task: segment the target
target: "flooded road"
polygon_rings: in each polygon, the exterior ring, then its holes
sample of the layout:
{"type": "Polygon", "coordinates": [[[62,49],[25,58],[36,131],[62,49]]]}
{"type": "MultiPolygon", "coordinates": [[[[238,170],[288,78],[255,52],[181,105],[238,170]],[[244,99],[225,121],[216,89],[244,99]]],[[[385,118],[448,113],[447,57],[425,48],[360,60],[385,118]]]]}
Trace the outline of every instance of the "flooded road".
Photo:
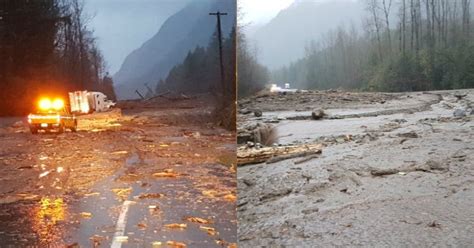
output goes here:
{"type": "MultiPolygon", "coordinates": [[[[276,129],[278,145],[322,143],[325,147],[319,157],[297,163],[298,158],[238,167],[238,182],[239,246],[246,247],[283,245],[294,247],[332,247],[336,246],[389,247],[446,246],[467,247],[474,242],[472,235],[474,216],[470,210],[474,205],[474,176],[473,157],[474,124],[471,112],[474,104],[474,90],[463,90],[466,95],[459,100],[457,91],[397,94],[383,104],[370,104],[363,106],[364,96],[360,100],[324,110],[328,115],[322,120],[303,119],[291,120],[295,116],[306,116],[310,112],[283,110],[264,112],[263,117],[240,116],[241,126],[250,126],[257,121],[269,123],[276,129]],[[460,113],[461,109],[465,115],[455,116],[460,113]],[[399,103],[406,99],[411,99],[405,103],[399,103]],[[274,116],[280,119],[276,123],[274,116]]],[[[311,109],[326,105],[317,101],[307,105],[311,109]]],[[[352,99],[357,99],[357,93],[351,93],[352,99]]],[[[270,106],[270,101],[266,101],[266,108],[270,106]]],[[[296,105],[288,102],[288,106],[296,105]]]]}
{"type": "Polygon", "coordinates": [[[206,107],[190,100],[175,109],[133,109],[120,116],[115,113],[84,117],[80,123],[79,132],[75,133],[30,135],[24,127],[6,127],[1,130],[2,146],[0,153],[2,159],[0,201],[0,237],[2,247],[46,246],[89,247],[160,247],[234,247],[237,240],[235,160],[235,137],[233,133],[216,127],[209,123],[196,123],[195,119],[201,120],[209,111],[206,107]]]}

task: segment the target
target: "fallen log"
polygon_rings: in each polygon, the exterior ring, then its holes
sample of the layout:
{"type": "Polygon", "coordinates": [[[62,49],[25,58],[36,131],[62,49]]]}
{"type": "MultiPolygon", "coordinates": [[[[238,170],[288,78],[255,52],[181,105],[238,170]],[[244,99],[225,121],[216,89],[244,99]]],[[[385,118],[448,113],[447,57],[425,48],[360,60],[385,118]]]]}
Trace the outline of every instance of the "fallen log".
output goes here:
{"type": "Polygon", "coordinates": [[[238,148],[237,153],[237,162],[238,166],[241,166],[251,164],[264,163],[262,162],[272,163],[287,159],[318,154],[322,152],[322,144],[308,144],[304,145],[281,146],[275,147],[251,148],[242,147],[238,148]]]}

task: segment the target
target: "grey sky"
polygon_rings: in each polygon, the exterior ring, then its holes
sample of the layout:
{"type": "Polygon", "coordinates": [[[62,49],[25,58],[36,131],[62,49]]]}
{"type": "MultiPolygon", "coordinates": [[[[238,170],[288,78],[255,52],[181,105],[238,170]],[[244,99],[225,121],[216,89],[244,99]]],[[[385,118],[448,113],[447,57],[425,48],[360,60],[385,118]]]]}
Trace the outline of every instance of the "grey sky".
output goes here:
{"type": "Polygon", "coordinates": [[[165,20],[184,6],[190,0],[85,0],[85,10],[91,18],[88,25],[94,30],[94,35],[98,38],[97,43],[105,58],[108,70],[112,75],[119,69],[123,61],[128,54],[139,47],[156,33],[165,20]]]}

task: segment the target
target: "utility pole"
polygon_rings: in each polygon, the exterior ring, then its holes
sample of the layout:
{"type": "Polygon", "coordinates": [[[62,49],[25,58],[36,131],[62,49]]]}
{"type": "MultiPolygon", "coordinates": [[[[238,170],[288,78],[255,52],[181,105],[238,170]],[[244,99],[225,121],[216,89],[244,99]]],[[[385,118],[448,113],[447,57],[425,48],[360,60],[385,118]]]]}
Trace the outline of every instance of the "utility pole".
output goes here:
{"type": "Polygon", "coordinates": [[[221,15],[227,15],[227,13],[223,13],[219,11],[213,13],[209,13],[209,15],[213,15],[217,17],[217,23],[218,35],[219,47],[220,67],[221,78],[221,82],[223,93],[223,99],[224,101],[227,92],[226,89],[225,78],[224,67],[222,49],[222,39],[221,22],[221,18],[220,20],[221,15]]]}

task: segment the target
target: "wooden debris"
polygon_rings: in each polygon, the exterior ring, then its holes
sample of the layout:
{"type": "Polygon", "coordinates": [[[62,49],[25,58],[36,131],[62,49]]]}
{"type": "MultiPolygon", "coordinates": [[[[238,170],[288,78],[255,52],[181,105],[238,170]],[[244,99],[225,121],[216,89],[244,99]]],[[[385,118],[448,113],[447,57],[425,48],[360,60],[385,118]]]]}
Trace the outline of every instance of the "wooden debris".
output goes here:
{"type": "Polygon", "coordinates": [[[175,241],[167,241],[167,243],[166,244],[171,247],[176,248],[185,248],[188,246],[184,243],[175,241]]]}
{"type": "Polygon", "coordinates": [[[203,224],[208,224],[212,222],[210,221],[202,218],[196,217],[188,217],[184,219],[190,222],[193,222],[203,224]]]}
{"type": "Polygon", "coordinates": [[[169,224],[163,225],[167,228],[174,229],[183,229],[187,228],[187,224],[183,223],[171,223],[173,224],[169,224]]]}
{"type": "Polygon", "coordinates": [[[158,172],[153,174],[154,177],[163,178],[163,177],[166,178],[174,178],[178,176],[179,176],[179,174],[174,172],[172,169],[167,169],[162,172],[158,172]]]}
{"type": "Polygon", "coordinates": [[[82,212],[80,213],[81,217],[86,218],[91,218],[92,216],[92,214],[88,212],[82,212]]]}
{"type": "Polygon", "coordinates": [[[240,147],[237,152],[237,162],[239,166],[250,164],[254,164],[266,162],[268,163],[272,163],[291,158],[300,157],[322,153],[323,144],[305,144],[307,145],[302,145],[282,146],[274,147],[252,148],[240,147]]]}
{"type": "Polygon", "coordinates": [[[156,193],[144,193],[142,194],[141,194],[138,196],[133,197],[136,199],[149,199],[160,198],[164,197],[164,194],[156,193]]]}
{"type": "Polygon", "coordinates": [[[228,194],[224,196],[224,199],[228,201],[232,201],[230,202],[236,201],[237,197],[233,194],[228,194]]]}
{"type": "Polygon", "coordinates": [[[209,234],[207,235],[214,236],[217,234],[217,230],[216,232],[215,228],[203,226],[198,227],[202,230],[207,232],[209,234]]]}
{"type": "Polygon", "coordinates": [[[304,163],[311,160],[319,157],[319,154],[313,154],[295,161],[294,160],[294,164],[299,164],[304,163]]]}

